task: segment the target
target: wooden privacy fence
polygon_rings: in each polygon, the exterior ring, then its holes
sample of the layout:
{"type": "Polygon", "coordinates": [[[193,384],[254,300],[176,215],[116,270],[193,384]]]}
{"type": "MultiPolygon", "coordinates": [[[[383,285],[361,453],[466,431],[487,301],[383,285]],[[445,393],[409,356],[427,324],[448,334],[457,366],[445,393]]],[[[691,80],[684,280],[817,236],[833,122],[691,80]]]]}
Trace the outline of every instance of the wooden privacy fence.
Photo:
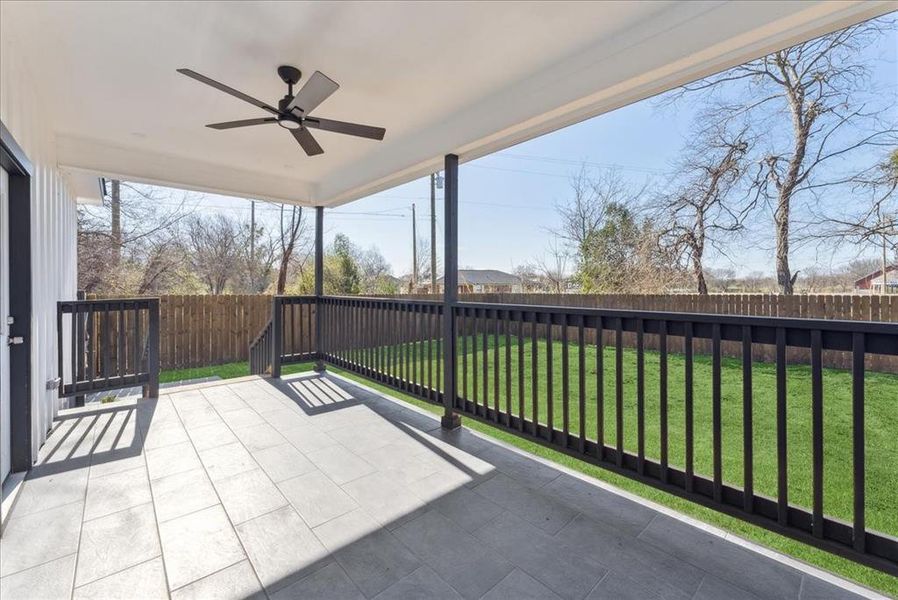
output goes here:
{"type": "MultiPolygon", "coordinates": [[[[807,295],[783,296],[771,294],[669,295],[642,295],[620,294],[597,295],[575,294],[464,294],[460,299],[465,302],[534,305],[756,316],[898,322],[898,296],[854,295],[807,295]]],[[[249,360],[248,347],[271,318],[272,295],[167,295],[160,297],[160,356],[162,369],[188,368],[249,360]]],[[[867,369],[898,373],[898,356],[867,356],[867,369]]],[[[824,365],[840,368],[850,368],[850,355],[826,351],[824,365]]],[[[756,360],[774,362],[776,348],[757,344],[754,350],[756,360]]],[[[787,359],[794,363],[807,363],[810,357],[804,348],[790,348],[787,359]]],[[[724,356],[737,357],[741,355],[741,347],[724,341],[722,351],[724,356]]],[[[312,328],[295,333],[305,339],[295,341],[296,346],[311,347],[312,328]]],[[[696,340],[694,352],[706,354],[711,350],[708,340],[696,340]]],[[[441,298],[433,295],[402,295],[393,298],[399,300],[441,298]]],[[[657,336],[645,336],[646,349],[657,350],[657,336]]],[[[635,348],[635,335],[624,333],[624,346],[635,348]]],[[[590,330],[586,341],[593,344],[595,332],[590,330]]],[[[604,332],[605,342],[611,344],[610,332],[604,332]]],[[[558,340],[561,332],[557,325],[553,332],[558,340]]],[[[675,345],[669,349],[675,353],[683,350],[675,345]]]]}

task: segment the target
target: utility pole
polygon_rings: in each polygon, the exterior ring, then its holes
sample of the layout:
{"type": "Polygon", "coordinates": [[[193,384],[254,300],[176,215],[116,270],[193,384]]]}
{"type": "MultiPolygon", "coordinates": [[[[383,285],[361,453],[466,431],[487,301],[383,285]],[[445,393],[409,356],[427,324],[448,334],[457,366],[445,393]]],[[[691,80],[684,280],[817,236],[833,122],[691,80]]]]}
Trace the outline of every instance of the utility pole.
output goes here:
{"type": "Polygon", "coordinates": [[[251,228],[250,235],[251,233],[250,244],[250,282],[253,294],[256,292],[255,269],[255,201],[251,200],[251,228]]]}
{"type": "Polygon", "coordinates": [[[430,252],[431,283],[430,294],[436,294],[436,281],[437,277],[436,272],[436,217],[435,213],[436,207],[436,174],[431,172],[430,181],[430,188],[431,216],[430,223],[431,227],[430,252]]]}
{"type": "Polygon", "coordinates": [[[120,262],[122,251],[122,245],[123,241],[121,223],[121,207],[120,184],[119,180],[115,179],[111,181],[111,191],[110,195],[111,205],[111,231],[114,248],[114,260],[117,266],[120,262]]]}
{"type": "Polygon", "coordinates": [[[417,252],[416,231],[416,219],[415,204],[412,202],[412,231],[413,253],[413,265],[411,285],[411,291],[413,294],[417,286],[418,274],[417,252]]]}

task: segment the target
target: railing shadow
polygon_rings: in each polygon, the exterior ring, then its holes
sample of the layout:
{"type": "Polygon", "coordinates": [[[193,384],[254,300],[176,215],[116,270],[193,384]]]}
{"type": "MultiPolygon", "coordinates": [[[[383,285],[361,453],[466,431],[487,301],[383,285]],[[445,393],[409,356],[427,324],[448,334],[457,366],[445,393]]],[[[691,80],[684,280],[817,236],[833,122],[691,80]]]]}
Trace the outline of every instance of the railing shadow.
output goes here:
{"type": "Polygon", "coordinates": [[[157,399],[150,399],[122,406],[113,406],[58,416],[48,437],[51,442],[42,448],[37,461],[28,473],[27,481],[86,468],[94,465],[132,458],[141,455],[144,445],[144,436],[154,416],[157,399]],[[63,435],[53,436],[63,430],[63,435]]]}

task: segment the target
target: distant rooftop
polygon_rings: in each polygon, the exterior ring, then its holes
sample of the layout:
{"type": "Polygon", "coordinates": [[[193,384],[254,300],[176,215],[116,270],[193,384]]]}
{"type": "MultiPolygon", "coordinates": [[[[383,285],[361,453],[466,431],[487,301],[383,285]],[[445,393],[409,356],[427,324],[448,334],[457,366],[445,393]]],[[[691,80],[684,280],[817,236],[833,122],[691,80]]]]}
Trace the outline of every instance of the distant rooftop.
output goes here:
{"type": "MultiPolygon", "coordinates": [[[[458,269],[458,283],[465,285],[515,285],[521,282],[520,277],[514,275],[503,271],[492,269],[458,269]]],[[[437,280],[438,285],[443,283],[442,277],[437,280]]]]}

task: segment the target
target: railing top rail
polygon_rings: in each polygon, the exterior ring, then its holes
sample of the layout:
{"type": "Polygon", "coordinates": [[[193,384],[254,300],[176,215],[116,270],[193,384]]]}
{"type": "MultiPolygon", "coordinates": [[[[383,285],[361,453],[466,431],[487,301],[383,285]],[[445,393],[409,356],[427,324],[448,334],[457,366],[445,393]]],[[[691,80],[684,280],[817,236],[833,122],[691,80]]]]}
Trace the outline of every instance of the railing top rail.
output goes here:
{"type": "Polygon", "coordinates": [[[250,349],[251,348],[257,345],[261,339],[262,339],[268,334],[270,329],[272,325],[272,320],[269,319],[252,341],[249,345],[250,349]]]}
{"type": "Polygon", "coordinates": [[[65,300],[56,302],[60,311],[66,313],[71,312],[78,307],[84,306],[86,307],[125,304],[135,305],[139,308],[149,308],[154,305],[158,305],[161,300],[157,297],[133,297],[131,298],[110,298],[85,300],[65,300]]]}
{"type": "Polygon", "coordinates": [[[679,322],[794,329],[809,331],[815,330],[852,333],[867,333],[891,336],[898,336],[898,323],[871,321],[759,316],[747,316],[704,313],[670,312],[624,309],[613,309],[522,304],[510,304],[459,302],[454,306],[458,309],[467,309],[517,311],[532,313],[547,313],[630,319],[641,319],[645,321],[660,321],[679,322]]]}
{"type": "Polygon", "coordinates": [[[329,300],[363,302],[368,302],[375,303],[379,302],[406,305],[418,305],[439,306],[443,305],[442,301],[430,300],[408,299],[393,297],[354,296],[322,296],[322,299],[327,301],[329,300]]]}

